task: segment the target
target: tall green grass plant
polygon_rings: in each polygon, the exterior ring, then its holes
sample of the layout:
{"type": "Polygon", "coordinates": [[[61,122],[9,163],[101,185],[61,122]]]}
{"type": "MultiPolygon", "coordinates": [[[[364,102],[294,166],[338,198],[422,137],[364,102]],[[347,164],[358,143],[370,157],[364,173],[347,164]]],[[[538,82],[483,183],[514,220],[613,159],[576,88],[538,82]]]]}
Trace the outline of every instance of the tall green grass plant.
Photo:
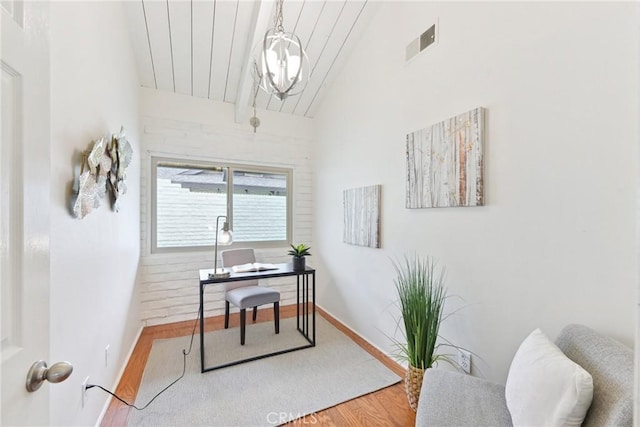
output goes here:
{"type": "Polygon", "coordinates": [[[406,361],[413,367],[423,369],[431,368],[441,360],[451,363],[450,356],[438,353],[439,345],[438,341],[439,331],[443,318],[444,305],[447,295],[445,284],[445,269],[437,268],[437,264],[433,258],[429,257],[423,259],[416,255],[410,257],[405,256],[403,260],[393,262],[397,275],[394,282],[397,290],[404,328],[406,343],[394,340],[400,351],[399,358],[406,361]]]}

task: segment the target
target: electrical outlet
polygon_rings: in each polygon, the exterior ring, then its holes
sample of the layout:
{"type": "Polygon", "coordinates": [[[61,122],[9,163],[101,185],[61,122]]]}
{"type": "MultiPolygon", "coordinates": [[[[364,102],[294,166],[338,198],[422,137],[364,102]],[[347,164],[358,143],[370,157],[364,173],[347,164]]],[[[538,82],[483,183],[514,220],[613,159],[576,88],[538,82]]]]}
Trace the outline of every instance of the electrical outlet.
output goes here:
{"type": "Polygon", "coordinates": [[[465,350],[459,349],[458,350],[458,362],[460,366],[466,374],[470,374],[471,370],[471,353],[465,350]]]}
{"type": "Polygon", "coordinates": [[[87,403],[88,397],[88,391],[87,386],[89,383],[89,376],[87,376],[83,382],[81,388],[82,404],[82,408],[84,408],[86,401],[87,403]]]}
{"type": "Polygon", "coordinates": [[[105,347],[105,367],[108,367],[109,358],[109,354],[110,344],[105,347]]]}

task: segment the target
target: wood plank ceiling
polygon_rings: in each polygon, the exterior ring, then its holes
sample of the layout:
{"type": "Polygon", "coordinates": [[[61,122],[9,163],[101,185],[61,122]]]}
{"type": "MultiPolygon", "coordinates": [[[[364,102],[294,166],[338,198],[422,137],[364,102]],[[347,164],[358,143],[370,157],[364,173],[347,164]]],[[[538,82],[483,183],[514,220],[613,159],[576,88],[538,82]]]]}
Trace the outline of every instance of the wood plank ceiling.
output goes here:
{"type": "MultiPolygon", "coordinates": [[[[236,104],[236,121],[242,121],[250,114],[255,88],[249,71],[256,45],[260,43],[267,29],[274,26],[275,0],[137,0],[125,3],[141,84],[145,87],[236,104]]],[[[259,90],[255,101],[257,108],[313,118],[325,93],[354,47],[374,12],[373,2],[368,0],[284,0],[283,21],[285,31],[295,33],[302,41],[310,61],[311,76],[304,92],[281,101],[259,90]]]]}

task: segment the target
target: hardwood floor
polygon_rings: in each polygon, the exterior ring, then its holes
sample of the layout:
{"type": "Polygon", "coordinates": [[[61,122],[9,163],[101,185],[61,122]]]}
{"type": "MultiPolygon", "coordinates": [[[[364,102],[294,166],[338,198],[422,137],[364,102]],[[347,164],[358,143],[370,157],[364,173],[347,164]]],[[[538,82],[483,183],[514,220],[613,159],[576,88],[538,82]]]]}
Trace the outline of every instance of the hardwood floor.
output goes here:
{"type": "MultiPolygon", "coordinates": [[[[329,426],[413,426],[415,422],[415,414],[408,405],[403,383],[401,382],[392,386],[346,402],[289,423],[289,426],[317,425],[329,426]]],[[[144,368],[154,340],[189,335],[193,332],[194,321],[187,321],[144,328],[136,345],[115,393],[128,402],[134,402],[141,381],[144,368]]],[[[404,377],[404,369],[322,310],[318,308],[318,313],[397,374],[404,377]]],[[[113,397],[100,425],[105,427],[118,426],[126,426],[130,408],[113,397]]],[[[205,318],[205,331],[224,329],[224,316],[205,318]]],[[[280,318],[295,317],[296,313],[295,305],[280,307],[280,318]]],[[[272,321],[272,309],[258,310],[257,322],[272,321]]],[[[230,316],[230,327],[239,326],[239,317],[237,313],[230,316]]],[[[200,332],[196,328],[196,335],[200,332]]]]}

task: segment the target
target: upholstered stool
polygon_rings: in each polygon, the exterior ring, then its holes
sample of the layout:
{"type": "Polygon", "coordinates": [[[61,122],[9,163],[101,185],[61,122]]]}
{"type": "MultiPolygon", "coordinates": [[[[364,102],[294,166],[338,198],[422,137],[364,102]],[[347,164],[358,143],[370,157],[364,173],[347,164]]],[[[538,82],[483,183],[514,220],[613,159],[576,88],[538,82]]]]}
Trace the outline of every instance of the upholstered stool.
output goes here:
{"type": "Polygon", "coordinates": [[[241,346],[245,344],[246,309],[254,307],[253,320],[256,321],[256,307],[265,304],[274,303],[274,311],[275,333],[279,334],[279,304],[280,296],[279,292],[271,289],[258,286],[247,286],[228,291],[226,294],[225,309],[225,328],[228,328],[228,324],[229,302],[241,309],[240,311],[241,346]]]}

